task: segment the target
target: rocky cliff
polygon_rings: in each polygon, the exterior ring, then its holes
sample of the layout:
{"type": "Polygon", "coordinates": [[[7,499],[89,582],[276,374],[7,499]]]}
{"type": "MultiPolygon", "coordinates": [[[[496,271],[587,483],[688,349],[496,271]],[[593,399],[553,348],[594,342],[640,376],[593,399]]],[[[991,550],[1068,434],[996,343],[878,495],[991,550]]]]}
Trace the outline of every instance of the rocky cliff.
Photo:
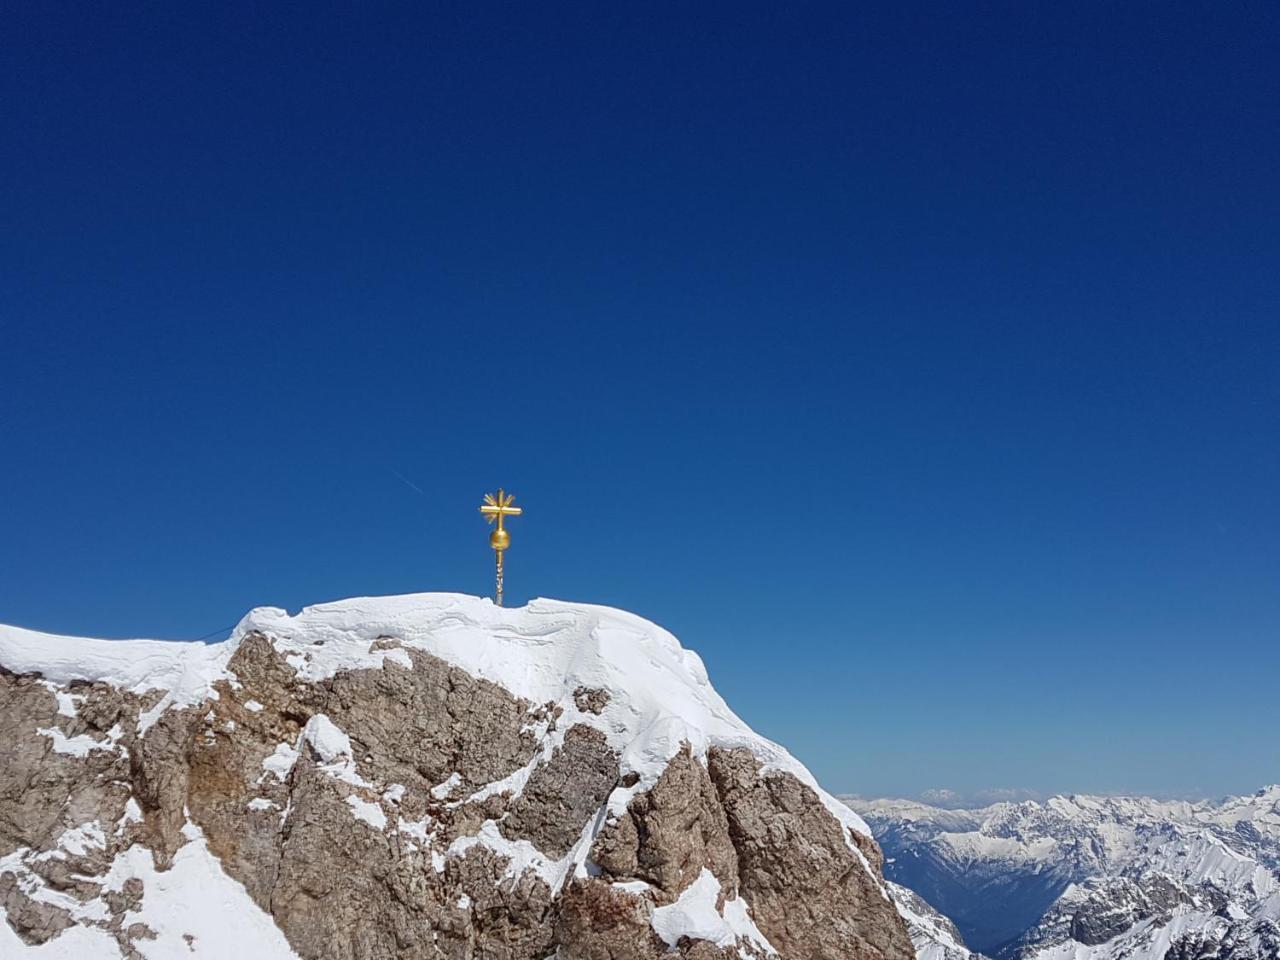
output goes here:
{"type": "Polygon", "coordinates": [[[824,792],[786,751],[752,733],[711,688],[700,660],[659,627],[616,610],[544,601],[514,610],[451,594],[328,603],[299,612],[256,609],[219,645],[87,640],[0,629],[0,956],[50,958],[457,958],[597,960],[663,957],[911,960],[914,949],[880,874],[880,853],[862,820],[824,792]]]}

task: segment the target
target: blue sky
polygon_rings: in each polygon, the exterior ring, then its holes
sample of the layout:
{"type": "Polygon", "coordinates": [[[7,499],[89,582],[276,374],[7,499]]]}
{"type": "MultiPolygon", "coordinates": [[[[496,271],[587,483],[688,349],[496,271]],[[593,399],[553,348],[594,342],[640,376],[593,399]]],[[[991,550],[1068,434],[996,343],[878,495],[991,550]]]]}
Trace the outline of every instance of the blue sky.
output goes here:
{"type": "Polygon", "coordinates": [[[483,492],[504,484],[528,510],[512,527],[508,597],[552,596],[624,606],[662,623],[703,654],[716,686],[756,729],[790,746],[832,789],[876,794],[936,788],[1223,793],[1280,781],[1280,559],[1280,229],[1277,8],[1264,4],[735,5],[600,5],[32,6],[11,12],[3,44],[0,236],[0,621],[71,634],[196,638],[232,625],[250,607],[419,590],[488,591],[492,559],[476,507],[483,492]]]}

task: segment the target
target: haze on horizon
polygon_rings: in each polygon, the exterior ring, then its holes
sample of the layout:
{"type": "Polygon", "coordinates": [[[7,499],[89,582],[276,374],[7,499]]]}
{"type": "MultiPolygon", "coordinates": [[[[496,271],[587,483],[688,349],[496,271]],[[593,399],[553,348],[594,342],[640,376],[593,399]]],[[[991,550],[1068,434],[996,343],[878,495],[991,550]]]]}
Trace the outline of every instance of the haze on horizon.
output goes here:
{"type": "Polygon", "coordinates": [[[619,606],[661,623],[703,656],[717,690],[755,730],[788,746],[832,792],[911,797],[930,789],[1222,796],[1280,781],[1280,502],[1280,246],[1278,9],[1025,4],[976,9],[933,4],[514,9],[259,10],[30,7],[13,11],[4,39],[0,298],[0,621],[57,633],[194,639],[224,631],[252,607],[429,590],[487,593],[493,572],[478,500],[501,484],[524,506],[506,563],[509,603],[543,595],[619,606]]]}

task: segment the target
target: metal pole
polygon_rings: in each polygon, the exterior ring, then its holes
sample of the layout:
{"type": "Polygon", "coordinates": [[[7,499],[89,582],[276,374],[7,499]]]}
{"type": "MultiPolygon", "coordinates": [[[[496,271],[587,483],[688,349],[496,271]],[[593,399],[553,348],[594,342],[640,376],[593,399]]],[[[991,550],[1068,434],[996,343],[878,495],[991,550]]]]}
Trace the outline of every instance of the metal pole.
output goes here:
{"type": "Polygon", "coordinates": [[[504,551],[498,550],[496,553],[496,603],[499,607],[503,605],[503,559],[504,551]]]}

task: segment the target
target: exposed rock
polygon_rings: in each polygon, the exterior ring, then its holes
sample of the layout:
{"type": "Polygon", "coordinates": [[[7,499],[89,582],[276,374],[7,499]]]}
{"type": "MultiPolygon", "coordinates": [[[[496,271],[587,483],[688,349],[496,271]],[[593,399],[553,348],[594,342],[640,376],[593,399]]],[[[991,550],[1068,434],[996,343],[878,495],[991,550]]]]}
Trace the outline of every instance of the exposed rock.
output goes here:
{"type": "Polygon", "coordinates": [[[877,873],[881,873],[884,865],[884,855],[878,843],[872,837],[851,829],[848,834],[855,845],[871,865],[873,870],[877,873]]]}
{"type": "Polygon", "coordinates": [[[37,901],[26,895],[19,886],[16,874],[4,871],[0,876],[0,905],[4,908],[10,925],[22,940],[29,944],[43,944],[74,924],[70,911],[54,905],[37,901]]]}
{"type": "Polygon", "coordinates": [[[502,833],[510,839],[525,839],[555,858],[563,857],[578,840],[589,820],[596,815],[616,784],[618,775],[618,755],[608,745],[604,734],[593,728],[578,723],[566,732],[563,745],[555,750],[551,760],[536,769],[518,798],[514,801],[502,825],[502,833]]]}
{"type": "Polygon", "coordinates": [[[759,928],[784,956],[831,960],[853,957],[877,957],[911,960],[915,956],[901,918],[879,884],[846,843],[840,824],[832,817],[813,790],[787,772],[760,773],[760,762],[748,751],[711,749],[707,765],[728,819],[730,837],[737,854],[741,888],[759,928]]]}
{"type": "Polygon", "coordinates": [[[599,688],[579,686],[573,692],[574,703],[581,712],[600,715],[608,704],[610,699],[608,691],[599,688]]]}
{"type": "Polygon", "coordinates": [[[648,920],[653,907],[642,897],[616,889],[602,880],[589,878],[575,881],[562,894],[556,931],[561,960],[653,960],[666,952],[666,946],[653,930],[648,920]]]}
{"type": "Polygon", "coordinates": [[[517,771],[530,760],[540,745],[529,725],[532,705],[492,683],[474,677],[436,657],[410,649],[411,670],[388,658],[382,669],[343,671],[333,678],[327,690],[315,690],[314,710],[325,713],[351,737],[358,763],[366,756],[374,757],[386,782],[435,786],[456,772],[461,780],[456,792],[465,794],[517,771]]]}
{"type": "Polygon", "coordinates": [[[153,851],[159,869],[168,868],[177,849],[183,844],[182,828],[186,820],[189,768],[186,758],[194,746],[192,741],[199,724],[198,708],[164,712],[143,737],[134,739],[129,746],[134,797],[142,807],[149,848],[153,851]]]}
{"type": "MultiPolygon", "coordinates": [[[[655,728],[626,698],[620,680],[608,688],[572,680],[556,696],[520,696],[386,630],[357,633],[332,669],[320,669],[333,636],[246,628],[203,694],[181,698],[170,689],[129,692],[103,682],[50,683],[37,675],[0,674],[0,779],[0,907],[10,928],[29,945],[53,941],[77,923],[93,930],[107,957],[142,958],[153,943],[203,956],[218,931],[167,929],[147,899],[164,894],[150,869],[178,872],[196,849],[210,872],[235,879],[302,960],[656,960],[672,956],[695,960],[766,956],[752,922],[786,960],[906,960],[911,948],[901,921],[882,893],[877,849],[868,838],[854,835],[868,868],[816,793],[784,769],[761,775],[759,760],[746,749],[697,754],[677,737],[660,739],[624,771],[623,747],[655,728]],[[715,922],[683,928],[672,946],[655,932],[655,912],[678,902],[715,922]],[[111,870],[143,849],[147,880],[111,870]],[[729,904],[747,921],[725,921],[729,904]]],[[[632,617],[624,622],[628,642],[652,642],[647,661],[680,671],[676,682],[714,699],[700,665],[664,635],[645,641],[632,617]]],[[[593,621],[571,609],[550,624],[562,644],[591,642],[593,621]]],[[[538,621],[521,642],[555,651],[545,622],[538,621]]],[[[716,698],[706,712],[723,724],[733,715],[716,698]]],[[[460,616],[452,599],[442,615],[447,624],[460,616]]]]}
{"type": "Polygon", "coordinates": [[[15,676],[0,669],[0,769],[0,858],[22,847],[41,849],[53,844],[63,831],[88,821],[113,822],[118,819],[129,796],[129,756],[119,741],[112,743],[109,733],[126,713],[126,703],[137,709],[136,701],[103,684],[75,688],[101,706],[80,709],[76,718],[59,716],[57,697],[36,678],[15,676]],[[87,745],[82,756],[55,749],[60,737],[64,751],[72,749],[65,742],[82,737],[87,745]]]}
{"type": "Polygon", "coordinates": [[[654,897],[660,904],[673,902],[700,874],[704,867],[710,869],[727,889],[737,888],[737,855],[730,838],[725,812],[705,767],[693,757],[687,743],[672,759],[652,789],[639,795],[628,806],[627,815],[602,830],[591,857],[614,880],[642,880],[654,887],[654,897]]]}

